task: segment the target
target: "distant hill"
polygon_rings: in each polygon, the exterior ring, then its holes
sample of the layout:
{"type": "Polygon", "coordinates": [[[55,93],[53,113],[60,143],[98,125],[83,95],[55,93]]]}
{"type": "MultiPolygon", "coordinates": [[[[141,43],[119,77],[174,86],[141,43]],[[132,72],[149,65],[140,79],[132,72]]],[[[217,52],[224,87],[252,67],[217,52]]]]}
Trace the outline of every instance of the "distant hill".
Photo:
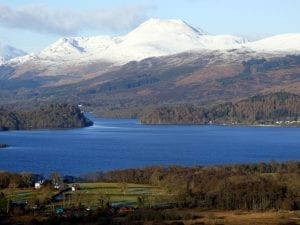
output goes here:
{"type": "Polygon", "coordinates": [[[0,108],[0,130],[12,130],[35,129],[45,129],[68,128],[76,128],[88,126],[92,125],[93,123],[83,115],[78,107],[72,105],[66,104],[50,104],[52,105],[41,106],[33,109],[17,110],[9,110],[0,108]]]}
{"type": "Polygon", "coordinates": [[[18,49],[15,48],[9,45],[7,45],[0,43],[0,65],[5,62],[16,57],[23,56],[27,54],[27,53],[22,50],[18,49]]]}
{"type": "Polygon", "coordinates": [[[162,107],[146,113],[141,117],[141,122],[145,124],[222,124],[246,124],[254,125],[263,124],[270,125],[268,124],[287,125],[300,125],[300,96],[284,92],[275,93],[264,95],[259,95],[233,103],[231,102],[218,105],[207,109],[193,106],[190,106],[162,107]]]}

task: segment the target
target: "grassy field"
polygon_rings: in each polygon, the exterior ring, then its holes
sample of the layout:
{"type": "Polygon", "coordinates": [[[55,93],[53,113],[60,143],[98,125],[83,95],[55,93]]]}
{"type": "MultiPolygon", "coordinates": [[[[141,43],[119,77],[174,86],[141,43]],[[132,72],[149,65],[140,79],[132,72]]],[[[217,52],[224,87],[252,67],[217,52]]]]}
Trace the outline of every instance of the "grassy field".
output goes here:
{"type": "Polygon", "coordinates": [[[80,183],[80,189],[74,192],[70,190],[70,191],[64,193],[63,201],[62,202],[67,205],[78,205],[79,201],[83,205],[90,207],[97,207],[108,202],[114,206],[119,206],[123,205],[136,207],[138,204],[138,198],[147,198],[147,202],[152,201],[152,203],[156,199],[164,199],[167,195],[164,190],[158,187],[146,185],[142,185],[121,183],[80,183]]]}
{"type": "MultiPolygon", "coordinates": [[[[36,190],[32,189],[33,188],[27,189],[16,189],[11,188],[7,189],[4,189],[0,191],[3,192],[9,200],[18,201],[30,201],[33,197],[33,195],[36,190]]],[[[53,193],[54,195],[54,192],[53,193]]]]}
{"type": "MultiPolygon", "coordinates": [[[[70,190],[63,192],[63,198],[59,201],[49,203],[44,212],[60,207],[67,208],[74,206],[83,205],[85,209],[89,208],[92,209],[100,207],[103,202],[108,201],[112,204],[123,204],[127,206],[138,206],[138,198],[146,198],[148,204],[156,204],[168,202],[172,197],[166,193],[166,191],[159,187],[146,185],[117,183],[78,183],[80,188],[74,192],[70,190]]],[[[163,209],[158,212],[163,214],[178,215],[193,215],[188,218],[184,216],[179,220],[185,225],[244,225],[300,225],[300,211],[269,211],[265,212],[229,211],[218,211],[195,209],[163,209]]],[[[11,199],[15,201],[25,201],[32,202],[35,197],[43,194],[43,189],[39,190],[29,189],[4,189],[3,192],[11,199]]],[[[42,221],[47,218],[44,214],[12,216],[11,221],[19,222],[25,224],[31,224],[30,221],[34,218],[42,221]]],[[[56,190],[48,189],[47,196],[53,196],[59,192],[56,190]]],[[[145,225],[160,224],[152,221],[143,221],[141,224],[145,225]]],[[[161,224],[172,224],[173,220],[161,221],[161,224]]],[[[91,222],[89,223],[81,223],[87,225],[93,225],[98,223],[91,222]]]]}
{"type": "MultiPolygon", "coordinates": [[[[60,205],[65,207],[77,205],[83,205],[87,207],[98,207],[107,202],[113,205],[118,206],[123,205],[136,207],[138,204],[138,198],[142,198],[148,204],[153,204],[161,200],[166,200],[169,196],[164,190],[159,187],[147,185],[134,184],[120,183],[104,183],[100,182],[98,183],[78,183],[79,189],[75,191],[70,190],[63,192],[60,196],[59,200],[54,203],[56,206],[60,205]]],[[[52,190],[48,189],[46,191],[42,189],[38,190],[30,189],[10,189],[12,188],[2,190],[4,193],[10,200],[22,202],[25,201],[32,202],[36,198],[46,194],[49,198],[60,192],[56,190],[52,190]]]]}
{"type": "MultiPolygon", "coordinates": [[[[155,186],[134,184],[116,183],[78,183],[80,188],[75,191],[68,190],[63,192],[61,201],[49,203],[44,212],[60,207],[67,208],[74,206],[83,205],[85,209],[95,209],[99,207],[107,201],[111,204],[114,205],[138,206],[138,198],[142,198],[146,199],[146,204],[152,204],[152,205],[169,202],[172,196],[167,194],[166,191],[159,187],[155,186]]],[[[300,211],[269,211],[265,212],[243,211],[220,211],[212,210],[190,209],[163,209],[158,212],[165,214],[167,213],[175,215],[193,215],[191,217],[197,216],[194,218],[186,218],[186,216],[179,220],[185,224],[183,225],[214,225],[218,224],[229,225],[300,225],[300,211]]],[[[44,193],[43,189],[39,190],[29,189],[4,189],[3,191],[11,200],[18,201],[28,201],[29,204],[38,196],[44,193]]],[[[15,216],[12,219],[18,222],[30,221],[33,218],[41,220],[46,219],[42,215],[36,214],[34,218],[33,215],[15,216]]],[[[47,189],[47,196],[53,196],[59,192],[57,190],[47,189]]],[[[142,224],[147,225],[151,225],[155,222],[145,220],[142,224]]],[[[164,222],[160,224],[171,224],[172,220],[164,222]]],[[[87,224],[93,225],[97,223],[92,222],[87,224]]],[[[24,224],[30,224],[29,222],[24,224]]]]}

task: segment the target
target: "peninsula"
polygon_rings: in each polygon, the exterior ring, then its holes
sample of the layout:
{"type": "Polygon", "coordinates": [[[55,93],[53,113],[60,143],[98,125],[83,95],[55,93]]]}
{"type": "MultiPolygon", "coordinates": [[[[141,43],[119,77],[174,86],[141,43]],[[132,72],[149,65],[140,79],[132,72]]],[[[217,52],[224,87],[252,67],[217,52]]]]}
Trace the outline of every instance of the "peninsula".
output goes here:
{"type": "Polygon", "coordinates": [[[48,105],[44,105],[33,108],[27,109],[10,109],[0,108],[0,131],[13,130],[19,130],[42,129],[54,129],[75,128],[79,128],[93,125],[93,122],[86,118],[79,108],[80,107],[70,104],[50,104],[48,105]]]}

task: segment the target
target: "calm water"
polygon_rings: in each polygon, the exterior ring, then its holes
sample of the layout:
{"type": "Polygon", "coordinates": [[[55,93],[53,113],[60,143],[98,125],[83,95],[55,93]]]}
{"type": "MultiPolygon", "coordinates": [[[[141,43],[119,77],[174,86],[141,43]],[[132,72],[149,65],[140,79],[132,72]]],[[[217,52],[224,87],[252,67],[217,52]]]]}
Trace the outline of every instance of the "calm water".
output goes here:
{"type": "Polygon", "coordinates": [[[142,125],[136,120],[103,119],[93,118],[95,125],[87,128],[70,130],[15,131],[5,132],[0,132],[0,143],[10,144],[9,148],[0,150],[0,170],[21,171],[29,171],[47,174],[52,171],[59,171],[64,174],[77,175],[85,172],[152,165],[168,165],[172,164],[187,165],[200,165],[231,163],[254,162],[276,160],[300,160],[300,128],[252,127],[210,126],[158,126],[142,125]]]}

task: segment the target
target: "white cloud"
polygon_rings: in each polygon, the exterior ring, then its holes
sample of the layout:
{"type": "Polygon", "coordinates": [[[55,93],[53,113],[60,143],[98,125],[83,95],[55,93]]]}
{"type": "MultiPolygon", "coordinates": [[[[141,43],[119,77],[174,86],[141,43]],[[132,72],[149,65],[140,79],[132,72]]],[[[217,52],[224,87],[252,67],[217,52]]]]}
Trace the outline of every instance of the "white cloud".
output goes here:
{"type": "Polygon", "coordinates": [[[41,33],[53,33],[63,35],[71,35],[75,34],[81,30],[90,29],[113,31],[127,30],[137,25],[145,19],[147,14],[154,7],[141,5],[125,6],[121,6],[109,9],[101,9],[90,11],[79,12],[68,9],[57,9],[42,5],[34,5],[17,8],[12,8],[4,5],[0,5],[0,25],[12,28],[19,28],[41,33]]]}

